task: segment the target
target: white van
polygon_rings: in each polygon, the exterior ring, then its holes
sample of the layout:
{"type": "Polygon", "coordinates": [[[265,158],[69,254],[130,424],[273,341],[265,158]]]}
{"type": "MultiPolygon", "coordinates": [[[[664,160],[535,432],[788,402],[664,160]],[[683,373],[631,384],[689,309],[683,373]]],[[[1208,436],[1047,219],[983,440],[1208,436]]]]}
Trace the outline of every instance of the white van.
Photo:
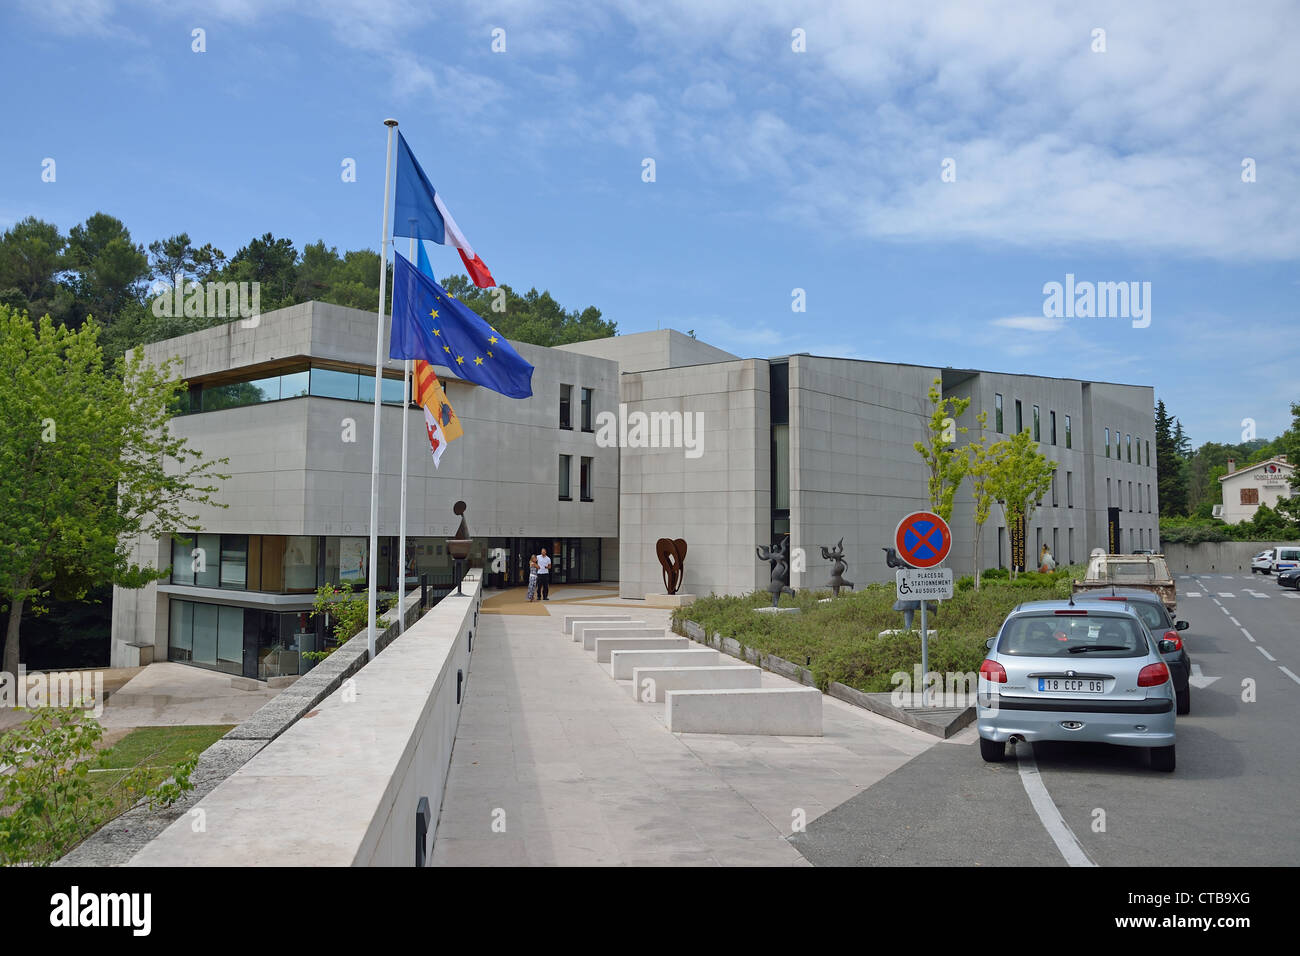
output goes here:
{"type": "Polygon", "coordinates": [[[1272,563],[1272,572],[1277,573],[1300,566],[1300,547],[1293,547],[1283,546],[1275,549],[1275,553],[1272,563]]]}

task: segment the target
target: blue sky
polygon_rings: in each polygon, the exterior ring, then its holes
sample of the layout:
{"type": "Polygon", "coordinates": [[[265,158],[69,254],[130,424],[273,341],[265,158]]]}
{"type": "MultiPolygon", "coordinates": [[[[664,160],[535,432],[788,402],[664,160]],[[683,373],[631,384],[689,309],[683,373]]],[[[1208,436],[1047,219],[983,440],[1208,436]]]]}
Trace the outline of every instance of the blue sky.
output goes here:
{"type": "MultiPolygon", "coordinates": [[[[393,115],[462,229],[501,283],[548,290],[570,309],[596,305],[626,333],[671,326],[744,356],[810,353],[1152,384],[1195,442],[1239,442],[1245,417],[1267,438],[1289,426],[1288,403],[1300,399],[1300,215],[1300,5],[1256,2],[1247,15],[1217,3],[779,4],[760,0],[653,2],[322,0],[314,3],[25,0],[0,11],[0,52],[7,67],[0,165],[0,229],[32,214],[69,228],[99,210],[121,217],[140,243],[184,231],[229,253],[263,232],[345,248],[379,247],[386,117],[393,115]],[[1124,317],[1045,319],[1043,286],[1070,273],[1079,281],[1151,283],[1151,325],[1137,329],[1124,317]],[[343,159],[356,159],[357,183],[341,181],[343,159]],[[807,312],[791,312],[793,289],[805,289],[807,312]],[[56,182],[40,181],[45,157],[56,160],[56,182]],[[192,52],[194,28],[205,30],[206,52],[192,52]],[[1241,181],[1245,158],[1255,160],[1255,182],[1241,181]],[[655,182],[642,181],[644,159],[655,160],[655,182]],[[946,158],[955,161],[955,182],[940,177],[946,158]],[[505,52],[491,49],[496,28],[504,30],[505,52]]],[[[450,247],[433,264],[440,275],[460,270],[450,247]]]]}

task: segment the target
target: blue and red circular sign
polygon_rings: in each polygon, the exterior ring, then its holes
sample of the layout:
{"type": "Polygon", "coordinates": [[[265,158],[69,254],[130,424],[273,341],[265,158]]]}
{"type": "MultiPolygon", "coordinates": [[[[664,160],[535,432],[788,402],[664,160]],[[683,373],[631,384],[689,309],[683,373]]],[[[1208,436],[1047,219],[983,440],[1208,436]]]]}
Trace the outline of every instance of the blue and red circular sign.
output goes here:
{"type": "Polygon", "coordinates": [[[922,511],[909,514],[900,521],[895,531],[895,549],[899,558],[914,568],[931,568],[940,565],[946,558],[951,548],[952,536],[948,524],[939,516],[930,512],[922,511]]]}

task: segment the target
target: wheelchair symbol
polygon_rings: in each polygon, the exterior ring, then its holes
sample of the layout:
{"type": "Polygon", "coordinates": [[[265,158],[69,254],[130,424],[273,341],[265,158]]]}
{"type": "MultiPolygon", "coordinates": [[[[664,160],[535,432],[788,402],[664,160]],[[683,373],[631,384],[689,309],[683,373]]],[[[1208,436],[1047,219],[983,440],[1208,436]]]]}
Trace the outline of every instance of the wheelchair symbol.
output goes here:
{"type": "Polygon", "coordinates": [[[898,592],[900,595],[913,593],[911,588],[907,579],[903,579],[898,585],[898,592]]]}

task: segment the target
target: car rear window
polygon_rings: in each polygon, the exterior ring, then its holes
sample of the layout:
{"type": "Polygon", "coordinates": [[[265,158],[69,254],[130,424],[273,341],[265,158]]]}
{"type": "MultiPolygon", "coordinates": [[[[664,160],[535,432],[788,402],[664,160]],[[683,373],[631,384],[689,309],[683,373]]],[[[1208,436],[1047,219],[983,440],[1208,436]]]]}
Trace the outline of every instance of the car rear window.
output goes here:
{"type": "Polygon", "coordinates": [[[1004,626],[998,645],[998,653],[1011,656],[1065,658],[1078,660],[1139,657],[1150,653],[1149,646],[1140,626],[1130,618],[1089,614],[1050,615],[1019,615],[1004,626]],[[1080,649],[1091,646],[1106,646],[1116,649],[1089,651],[1080,649]]]}
{"type": "Polygon", "coordinates": [[[1130,604],[1143,622],[1153,633],[1168,628],[1168,622],[1162,605],[1140,601],[1135,601],[1130,604]]]}

